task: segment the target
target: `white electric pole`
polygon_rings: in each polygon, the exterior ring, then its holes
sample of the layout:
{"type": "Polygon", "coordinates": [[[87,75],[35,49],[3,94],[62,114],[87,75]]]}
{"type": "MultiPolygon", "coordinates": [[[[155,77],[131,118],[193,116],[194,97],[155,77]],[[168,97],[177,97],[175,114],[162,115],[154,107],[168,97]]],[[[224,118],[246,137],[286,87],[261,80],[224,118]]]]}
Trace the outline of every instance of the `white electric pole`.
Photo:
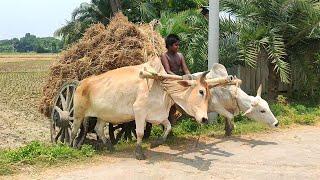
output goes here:
{"type": "MultiPolygon", "coordinates": [[[[210,70],[211,69],[213,64],[219,62],[219,0],[209,0],[209,25],[208,52],[208,70],[210,70]]],[[[209,122],[212,122],[216,120],[217,118],[217,113],[210,113],[208,114],[209,122]]]]}
{"type": "Polygon", "coordinates": [[[218,63],[219,61],[219,0],[209,0],[209,30],[208,49],[208,69],[210,70],[213,64],[214,63],[218,63]]]}

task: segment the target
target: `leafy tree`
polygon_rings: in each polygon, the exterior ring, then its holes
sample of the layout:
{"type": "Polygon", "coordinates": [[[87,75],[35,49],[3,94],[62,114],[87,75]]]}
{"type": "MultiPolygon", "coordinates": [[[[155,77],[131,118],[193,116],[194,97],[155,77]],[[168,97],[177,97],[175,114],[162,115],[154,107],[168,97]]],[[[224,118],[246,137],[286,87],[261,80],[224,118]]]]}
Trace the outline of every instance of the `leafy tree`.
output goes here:
{"type": "Polygon", "coordinates": [[[63,40],[65,45],[71,44],[72,43],[76,41],[82,37],[85,30],[87,28],[92,24],[100,22],[104,24],[108,24],[113,13],[113,9],[112,11],[110,4],[110,1],[104,0],[92,0],[90,4],[85,2],[80,4],[80,6],[73,11],[71,20],[67,22],[67,24],[56,31],[55,34],[57,36],[61,36],[63,40]]]}
{"type": "Polygon", "coordinates": [[[254,67],[257,57],[262,51],[266,51],[268,55],[265,59],[271,61],[270,67],[278,73],[283,82],[289,83],[290,79],[290,73],[289,56],[293,54],[288,54],[288,53],[292,47],[311,38],[319,38],[319,27],[320,18],[319,3],[311,0],[267,0],[263,1],[257,0],[222,0],[221,3],[222,10],[229,12],[236,17],[236,21],[229,21],[230,25],[235,30],[226,34],[226,37],[238,37],[237,44],[239,59],[244,61],[248,65],[254,67]]]}
{"type": "Polygon", "coordinates": [[[12,43],[11,40],[1,40],[0,43],[0,52],[14,52],[14,48],[12,43]]]}
{"type": "Polygon", "coordinates": [[[93,0],[89,3],[83,3],[77,8],[73,11],[71,20],[67,22],[67,24],[56,31],[55,34],[57,36],[61,36],[63,40],[65,45],[71,44],[81,38],[86,29],[92,24],[100,22],[104,24],[108,24],[112,16],[117,10],[121,10],[132,22],[148,22],[156,18],[160,18],[161,13],[165,11],[168,12],[177,12],[193,8],[199,8],[202,4],[207,4],[208,0],[144,0],[102,0],[93,0]]]}
{"type": "Polygon", "coordinates": [[[36,36],[34,35],[29,34],[31,33],[26,33],[25,37],[22,37],[17,45],[17,51],[20,52],[28,52],[35,51],[35,47],[37,46],[36,41],[36,36]]]}
{"type": "Polygon", "coordinates": [[[60,51],[62,47],[62,45],[61,40],[52,37],[38,38],[34,35],[29,34],[31,33],[26,33],[25,37],[20,38],[20,41],[18,38],[14,38],[10,40],[4,40],[0,41],[0,52],[29,52],[48,53],[56,53],[60,51]]]}

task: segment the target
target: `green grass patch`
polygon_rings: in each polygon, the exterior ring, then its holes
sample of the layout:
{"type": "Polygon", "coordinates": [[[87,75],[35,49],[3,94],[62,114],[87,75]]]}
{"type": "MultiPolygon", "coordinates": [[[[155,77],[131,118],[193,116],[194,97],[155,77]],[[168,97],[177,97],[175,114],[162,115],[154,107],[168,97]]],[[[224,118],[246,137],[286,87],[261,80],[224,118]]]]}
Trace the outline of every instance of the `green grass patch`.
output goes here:
{"type": "MultiPolygon", "coordinates": [[[[215,135],[222,135],[225,133],[224,128],[224,119],[220,116],[217,121],[213,123],[205,125],[201,125],[199,124],[194,120],[190,118],[182,119],[178,124],[174,126],[173,130],[173,134],[178,137],[189,136],[206,135],[210,136],[215,135]]],[[[248,118],[241,116],[237,116],[234,120],[235,130],[234,128],[233,134],[237,135],[264,131],[268,130],[269,128],[268,126],[261,123],[250,120],[248,118]]]]}
{"type": "Polygon", "coordinates": [[[63,162],[77,160],[77,161],[86,159],[86,158],[94,156],[97,152],[89,145],[85,145],[79,150],[69,147],[63,144],[50,145],[38,142],[39,141],[33,141],[27,145],[17,149],[1,150],[0,153],[0,175],[6,175],[11,174],[22,168],[27,165],[39,165],[44,166],[42,165],[48,166],[52,165],[58,162],[63,162]]]}
{"type": "Polygon", "coordinates": [[[320,117],[319,119],[320,113],[320,106],[314,105],[312,106],[299,103],[283,104],[278,103],[271,105],[271,109],[274,113],[280,123],[280,127],[289,127],[289,126],[294,124],[305,125],[314,125],[320,122],[320,117]]]}

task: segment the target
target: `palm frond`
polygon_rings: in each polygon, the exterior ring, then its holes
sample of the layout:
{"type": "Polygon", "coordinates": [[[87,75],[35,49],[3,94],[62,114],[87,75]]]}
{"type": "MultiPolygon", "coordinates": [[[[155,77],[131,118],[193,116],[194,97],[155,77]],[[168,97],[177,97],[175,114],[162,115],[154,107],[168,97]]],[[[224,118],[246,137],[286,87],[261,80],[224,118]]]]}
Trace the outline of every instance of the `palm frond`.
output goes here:
{"type": "Polygon", "coordinates": [[[269,35],[269,40],[268,44],[266,48],[269,58],[269,59],[273,60],[271,62],[275,64],[275,68],[273,69],[277,72],[275,73],[279,73],[281,81],[285,83],[289,83],[290,81],[290,65],[289,63],[284,61],[286,54],[285,50],[283,37],[279,35],[272,31],[270,37],[269,35]]]}

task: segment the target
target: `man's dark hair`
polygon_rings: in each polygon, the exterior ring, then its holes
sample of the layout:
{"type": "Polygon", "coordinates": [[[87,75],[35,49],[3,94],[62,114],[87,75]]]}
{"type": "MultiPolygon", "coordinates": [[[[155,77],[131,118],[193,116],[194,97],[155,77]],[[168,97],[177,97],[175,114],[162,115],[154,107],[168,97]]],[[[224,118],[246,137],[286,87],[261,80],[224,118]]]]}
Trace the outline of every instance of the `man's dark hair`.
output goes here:
{"type": "Polygon", "coordinates": [[[210,7],[206,6],[202,6],[204,7],[200,7],[202,8],[201,12],[204,16],[209,15],[209,9],[208,8],[210,7]]]}
{"type": "Polygon", "coordinates": [[[166,37],[165,41],[166,45],[166,48],[169,48],[170,45],[171,47],[174,43],[179,42],[180,42],[180,40],[179,36],[178,36],[174,34],[170,34],[166,37]]]}

